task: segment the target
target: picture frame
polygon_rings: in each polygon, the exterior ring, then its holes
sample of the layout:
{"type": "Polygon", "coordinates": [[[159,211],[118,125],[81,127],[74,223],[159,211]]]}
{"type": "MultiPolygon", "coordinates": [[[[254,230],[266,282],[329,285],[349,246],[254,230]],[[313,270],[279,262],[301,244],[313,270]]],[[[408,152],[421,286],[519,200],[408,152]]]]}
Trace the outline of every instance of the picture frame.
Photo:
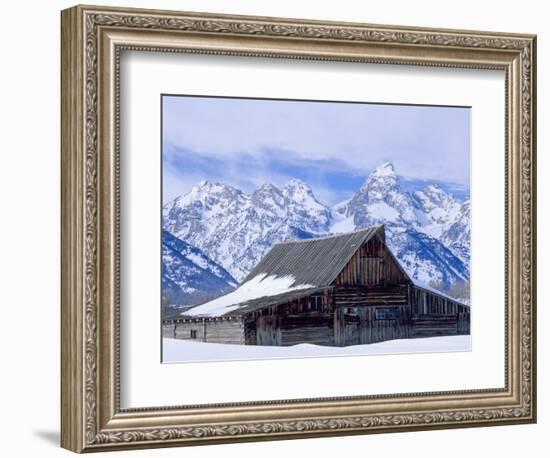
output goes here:
{"type": "MultiPolygon", "coordinates": [[[[61,12],[61,65],[62,87],[61,111],[62,205],[61,372],[61,447],[82,452],[375,433],[527,423],[536,422],[536,39],[535,35],[347,23],[89,6],[76,6],[61,12]],[[125,49],[145,53],[176,53],[310,61],[405,66],[413,68],[447,68],[502,71],[505,76],[504,188],[501,193],[505,203],[504,240],[504,336],[503,387],[445,391],[350,395],[293,399],[121,408],[121,384],[120,239],[120,177],[122,164],[120,160],[121,87],[120,58],[125,49]]],[[[151,136],[158,135],[158,126],[153,126],[151,136]]]]}

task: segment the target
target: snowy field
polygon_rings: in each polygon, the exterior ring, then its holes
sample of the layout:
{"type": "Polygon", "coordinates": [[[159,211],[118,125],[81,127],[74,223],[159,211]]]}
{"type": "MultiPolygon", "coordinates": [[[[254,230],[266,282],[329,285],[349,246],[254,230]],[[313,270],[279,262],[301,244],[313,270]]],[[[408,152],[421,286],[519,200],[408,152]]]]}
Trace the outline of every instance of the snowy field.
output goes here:
{"type": "Polygon", "coordinates": [[[468,334],[459,336],[451,336],[411,339],[402,339],[382,342],[373,344],[342,347],[331,347],[303,344],[288,347],[235,345],[208,343],[177,339],[163,338],[163,363],[245,360],[285,358],[374,355],[387,354],[420,353],[453,352],[465,352],[471,350],[471,338],[468,334]]]}

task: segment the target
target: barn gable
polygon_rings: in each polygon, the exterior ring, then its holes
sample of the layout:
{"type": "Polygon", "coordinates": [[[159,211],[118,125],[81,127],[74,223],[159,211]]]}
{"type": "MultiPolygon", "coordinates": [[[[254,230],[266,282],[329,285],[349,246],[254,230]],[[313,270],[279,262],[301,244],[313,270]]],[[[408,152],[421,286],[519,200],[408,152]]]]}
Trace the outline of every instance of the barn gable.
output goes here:
{"type": "Polygon", "coordinates": [[[384,231],[383,229],[367,240],[358,248],[338,275],[335,281],[335,286],[360,286],[383,287],[411,282],[411,279],[407,273],[391,252],[385,243],[384,231]]]}

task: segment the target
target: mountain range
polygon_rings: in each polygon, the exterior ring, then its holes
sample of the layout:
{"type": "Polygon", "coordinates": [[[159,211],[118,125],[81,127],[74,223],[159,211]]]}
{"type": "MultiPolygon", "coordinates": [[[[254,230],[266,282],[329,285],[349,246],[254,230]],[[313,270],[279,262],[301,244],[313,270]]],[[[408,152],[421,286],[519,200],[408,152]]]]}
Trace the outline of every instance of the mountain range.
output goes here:
{"type": "Polygon", "coordinates": [[[176,292],[175,284],[181,288],[194,288],[194,295],[221,294],[243,279],[275,243],[287,240],[308,238],[351,231],[378,224],[385,224],[388,244],[400,262],[412,277],[427,284],[436,283],[446,287],[469,280],[470,240],[470,199],[459,200],[435,182],[415,191],[405,190],[392,164],[388,162],[377,167],[350,199],[331,207],[320,202],[307,184],[298,179],[293,179],[281,188],[268,183],[249,194],[226,184],[201,181],[188,192],[163,206],[163,250],[163,285],[176,292]],[[211,279],[202,284],[198,280],[200,270],[194,270],[188,281],[185,273],[196,260],[200,252],[202,275],[211,279]],[[224,283],[214,285],[213,276],[224,283]]]}

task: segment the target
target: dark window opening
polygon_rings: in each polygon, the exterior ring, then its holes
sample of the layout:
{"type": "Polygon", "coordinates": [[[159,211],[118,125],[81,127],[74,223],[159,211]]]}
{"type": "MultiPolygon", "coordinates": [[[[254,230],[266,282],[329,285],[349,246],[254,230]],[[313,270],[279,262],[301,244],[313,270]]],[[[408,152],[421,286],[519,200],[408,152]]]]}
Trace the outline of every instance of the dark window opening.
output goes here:
{"type": "Polygon", "coordinates": [[[375,309],[375,319],[380,320],[396,320],[398,316],[398,309],[395,307],[379,307],[375,309]]]}
{"type": "Polygon", "coordinates": [[[322,297],[316,296],[315,296],[311,298],[310,303],[310,310],[312,311],[321,312],[323,309],[322,297]]]}

